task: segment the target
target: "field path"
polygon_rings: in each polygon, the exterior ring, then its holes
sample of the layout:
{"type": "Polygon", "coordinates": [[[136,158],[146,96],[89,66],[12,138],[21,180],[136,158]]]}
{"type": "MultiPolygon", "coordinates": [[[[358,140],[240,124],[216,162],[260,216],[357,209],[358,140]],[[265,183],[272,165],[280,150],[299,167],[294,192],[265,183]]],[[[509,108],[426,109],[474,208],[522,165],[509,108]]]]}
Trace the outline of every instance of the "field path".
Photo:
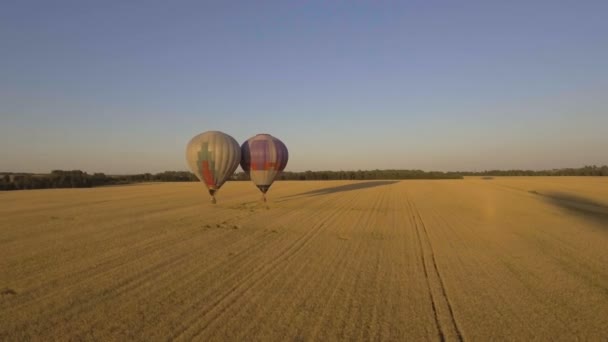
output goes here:
{"type": "Polygon", "coordinates": [[[412,214],[412,220],[421,251],[421,260],[432,303],[433,312],[437,326],[440,340],[454,340],[463,341],[463,336],[457,323],[451,303],[445,288],[444,281],[438,268],[434,250],[425,224],[416,206],[408,200],[408,209],[412,214]]]}
{"type": "Polygon", "coordinates": [[[196,340],[205,341],[420,340],[443,341],[513,340],[608,340],[608,179],[588,177],[499,177],[489,180],[474,178],[459,180],[277,182],[268,194],[269,203],[261,203],[259,191],[249,182],[228,182],[218,195],[218,204],[212,206],[199,183],[146,184],[104,188],[0,192],[0,340],[196,340]]]}

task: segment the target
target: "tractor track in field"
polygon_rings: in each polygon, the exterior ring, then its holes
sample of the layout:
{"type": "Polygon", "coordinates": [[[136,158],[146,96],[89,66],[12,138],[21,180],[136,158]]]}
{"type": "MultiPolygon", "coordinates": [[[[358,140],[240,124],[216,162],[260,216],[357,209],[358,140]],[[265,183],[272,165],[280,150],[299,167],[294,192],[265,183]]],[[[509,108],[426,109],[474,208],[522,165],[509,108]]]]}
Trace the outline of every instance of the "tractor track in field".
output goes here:
{"type": "Polygon", "coordinates": [[[412,214],[412,220],[421,252],[421,259],[431,302],[432,309],[439,336],[440,341],[444,341],[448,340],[448,336],[454,335],[456,340],[461,341],[465,340],[456,320],[454,314],[451,302],[447,293],[444,281],[438,268],[435,254],[427,228],[416,205],[406,196],[407,204],[412,214]],[[440,306],[447,307],[449,325],[445,326],[442,322],[440,311],[440,306]],[[439,293],[433,289],[431,277],[433,274],[437,279],[440,290],[439,293]],[[425,249],[428,249],[428,256],[425,256],[425,249]],[[433,266],[429,268],[428,264],[433,266]]]}

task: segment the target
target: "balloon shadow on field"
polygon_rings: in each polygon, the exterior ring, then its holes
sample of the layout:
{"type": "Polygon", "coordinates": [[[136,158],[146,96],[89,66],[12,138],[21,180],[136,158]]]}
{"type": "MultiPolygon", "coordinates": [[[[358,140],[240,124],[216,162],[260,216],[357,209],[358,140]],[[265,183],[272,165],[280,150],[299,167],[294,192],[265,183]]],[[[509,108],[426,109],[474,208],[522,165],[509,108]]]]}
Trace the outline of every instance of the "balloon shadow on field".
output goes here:
{"type": "Polygon", "coordinates": [[[541,193],[536,191],[528,191],[531,193],[542,197],[546,202],[575,215],[596,223],[600,225],[608,231],[608,205],[580,196],[566,193],[554,192],[541,193]]]}
{"type": "Polygon", "coordinates": [[[340,192],[360,190],[370,188],[398,183],[400,181],[369,181],[365,182],[360,182],[354,183],[331,187],[318,189],[305,192],[293,195],[281,197],[285,200],[292,199],[298,197],[318,196],[336,193],[340,192]]]}

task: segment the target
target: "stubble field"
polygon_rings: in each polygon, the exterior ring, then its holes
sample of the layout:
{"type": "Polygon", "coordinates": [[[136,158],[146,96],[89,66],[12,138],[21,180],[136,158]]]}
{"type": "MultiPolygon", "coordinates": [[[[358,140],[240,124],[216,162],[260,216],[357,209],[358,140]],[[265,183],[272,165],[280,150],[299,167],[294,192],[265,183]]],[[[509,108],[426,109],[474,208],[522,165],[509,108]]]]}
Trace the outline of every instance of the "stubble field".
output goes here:
{"type": "Polygon", "coordinates": [[[608,340],[608,179],[567,177],[501,178],[490,179],[472,178],[461,180],[276,182],[269,192],[269,203],[261,203],[259,191],[249,182],[228,182],[218,194],[218,205],[211,205],[200,183],[170,183],[84,189],[41,190],[0,193],[0,340],[192,340],[478,340],[608,340]]]}

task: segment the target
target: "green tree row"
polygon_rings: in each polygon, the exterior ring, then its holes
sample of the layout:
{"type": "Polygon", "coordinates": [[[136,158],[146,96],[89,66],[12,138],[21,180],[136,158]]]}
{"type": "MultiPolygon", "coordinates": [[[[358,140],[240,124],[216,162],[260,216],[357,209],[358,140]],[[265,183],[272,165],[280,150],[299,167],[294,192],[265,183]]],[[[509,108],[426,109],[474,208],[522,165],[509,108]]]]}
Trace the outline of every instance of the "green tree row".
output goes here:
{"type": "MultiPolygon", "coordinates": [[[[434,171],[428,172],[420,170],[358,170],[356,171],[316,171],[294,172],[282,172],[279,176],[278,180],[376,180],[389,179],[393,180],[404,179],[463,179],[462,175],[454,172],[438,172],[434,171]]],[[[239,172],[232,178],[235,180],[249,180],[249,177],[243,172],[239,172]]]]}
{"type": "MultiPolygon", "coordinates": [[[[320,171],[284,172],[279,176],[279,180],[374,180],[389,179],[393,180],[406,179],[461,179],[466,176],[608,176],[608,166],[597,166],[593,165],[580,168],[570,168],[547,170],[489,170],[478,172],[443,172],[415,170],[373,170],[341,171],[320,171]]],[[[113,175],[109,176],[102,173],[89,174],[79,170],[66,171],[60,170],[55,170],[45,175],[22,173],[0,173],[0,190],[12,190],[58,188],[83,188],[108,185],[115,185],[145,182],[182,182],[199,181],[193,173],[185,171],[167,171],[155,174],[113,175]]],[[[243,172],[239,172],[232,175],[231,180],[242,181],[249,180],[249,176],[243,172]]]]}
{"type": "Polygon", "coordinates": [[[590,166],[585,166],[581,168],[567,168],[547,170],[489,170],[478,172],[457,172],[464,176],[608,176],[608,165],[600,166],[592,165],[590,166]]]}
{"type": "Polygon", "coordinates": [[[0,190],[14,190],[35,189],[58,188],[84,188],[108,185],[116,185],[143,182],[175,182],[194,181],[198,179],[191,172],[181,171],[170,171],[154,174],[147,173],[143,174],[113,176],[109,176],[102,173],[89,174],[79,170],[66,171],[60,170],[55,170],[48,174],[41,175],[37,174],[17,173],[0,173],[0,190]]]}

